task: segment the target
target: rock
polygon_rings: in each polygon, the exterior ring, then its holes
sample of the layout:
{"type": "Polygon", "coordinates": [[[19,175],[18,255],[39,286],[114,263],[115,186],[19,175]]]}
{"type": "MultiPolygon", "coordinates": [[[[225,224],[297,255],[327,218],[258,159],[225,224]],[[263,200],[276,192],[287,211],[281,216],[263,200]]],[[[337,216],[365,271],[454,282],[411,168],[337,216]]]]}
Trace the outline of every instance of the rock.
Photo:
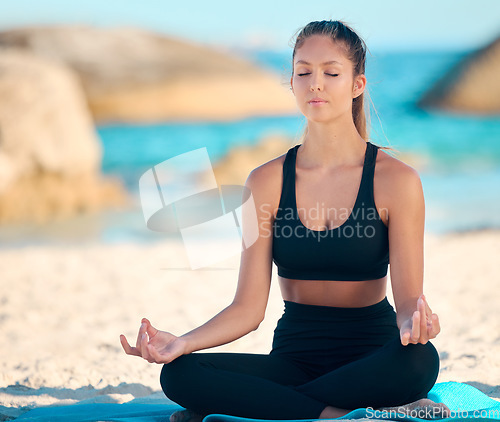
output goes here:
{"type": "Polygon", "coordinates": [[[500,80],[497,76],[500,72],[500,36],[488,45],[468,55],[464,59],[454,66],[427,91],[418,102],[418,106],[423,108],[432,107],[453,111],[478,114],[500,114],[500,80]]]}
{"type": "Polygon", "coordinates": [[[95,210],[109,206],[124,206],[128,201],[124,188],[115,180],[103,180],[99,173],[102,153],[78,78],[68,69],[58,64],[32,56],[24,52],[11,50],[0,52],[0,158],[0,223],[34,221],[42,223],[56,216],[67,216],[82,211],[95,210]]]}
{"type": "Polygon", "coordinates": [[[296,103],[286,81],[281,81],[279,76],[261,68],[251,62],[220,51],[178,39],[135,28],[101,28],[89,26],[53,26],[17,29],[0,32],[0,48],[21,48],[34,54],[64,63],[73,69],[81,79],[91,112],[98,123],[109,122],[124,122],[147,123],[172,120],[229,120],[262,115],[288,115],[297,113],[296,103]]]}

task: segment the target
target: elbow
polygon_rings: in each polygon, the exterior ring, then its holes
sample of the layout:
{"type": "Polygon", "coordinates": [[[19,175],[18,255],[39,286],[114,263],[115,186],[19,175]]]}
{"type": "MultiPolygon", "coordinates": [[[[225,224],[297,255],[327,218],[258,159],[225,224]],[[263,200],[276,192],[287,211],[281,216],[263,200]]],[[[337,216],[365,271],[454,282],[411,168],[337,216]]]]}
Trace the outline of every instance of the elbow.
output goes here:
{"type": "Polygon", "coordinates": [[[239,306],[234,301],[230,306],[236,308],[236,313],[235,318],[240,321],[240,326],[246,327],[250,326],[249,331],[253,331],[257,330],[261,323],[264,319],[264,315],[260,312],[253,309],[249,310],[249,307],[239,306]]]}
{"type": "Polygon", "coordinates": [[[260,318],[256,324],[255,323],[252,329],[252,331],[256,331],[259,327],[261,323],[263,320],[263,318],[261,318],[261,320],[260,318]]]}

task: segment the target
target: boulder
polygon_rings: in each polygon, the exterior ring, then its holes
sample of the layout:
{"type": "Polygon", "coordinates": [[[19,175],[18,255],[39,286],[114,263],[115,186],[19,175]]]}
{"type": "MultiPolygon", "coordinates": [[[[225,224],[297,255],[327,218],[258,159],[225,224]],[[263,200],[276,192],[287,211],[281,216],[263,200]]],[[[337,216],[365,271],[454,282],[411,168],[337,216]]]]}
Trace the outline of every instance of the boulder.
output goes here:
{"type": "Polygon", "coordinates": [[[81,25],[77,26],[55,26],[22,28],[0,32],[0,48],[20,48],[36,55],[63,63],[75,71],[80,77],[90,109],[97,123],[115,122],[146,123],[186,120],[215,120],[224,121],[254,116],[298,114],[296,103],[288,86],[289,82],[273,72],[265,70],[252,62],[230,54],[222,50],[136,28],[101,28],[81,25]]]}
{"type": "Polygon", "coordinates": [[[43,223],[57,216],[65,217],[82,211],[97,210],[107,206],[120,207],[130,202],[126,192],[119,181],[101,178],[100,169],[102,152],[78,77],[66,67],[32,55],[23,51],[0,51],[0,150],[0,223],[32,221],[43,223]]]}
{"type": "Polygon", "coordinates": [[[450,111],[477,114],[488,114],[493,115],[500,114],[500,80],[498,76],[500,72],[500,36],[486,46],[466,56],[441,77],[418,101],[417,106],[424,108],[438,108],[450,111]]]}

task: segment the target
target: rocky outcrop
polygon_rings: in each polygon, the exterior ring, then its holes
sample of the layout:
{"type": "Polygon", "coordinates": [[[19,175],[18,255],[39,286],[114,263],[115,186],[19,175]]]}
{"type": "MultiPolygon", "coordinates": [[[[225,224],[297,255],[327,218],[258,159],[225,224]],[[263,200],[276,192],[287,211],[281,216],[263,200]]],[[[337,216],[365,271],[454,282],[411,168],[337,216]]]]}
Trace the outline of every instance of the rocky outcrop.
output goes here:
{"type": "Polygon", "coordinates": [[[111,179],[104,180],[100,175],[101,150],[78,78],[66,67],[17,51],[0,52],[0,145],[0,223],[29,221],[44,222],[58,216],[65,216],[84,211],[97,210],[105,207],[126,205],[127,195],[119,182],[111,179]]]}
{"type": "Polygon", "coordinates": [[[480,114],[500,114],[500,80],[498,76],[500,72],[500,36],[488,45],[468,55],[464,59],[454,66],[429,89],[416,104],[420,107],[425,108],[431,107],[460,112],[480,114]]]}
{"type": "Polygon", "coordinates": [[[64,63],[75,71],[80,77],[91,112],[97,122],[152,122],[177,120],[230,120],[253,116],[297,114],[295,99],[288,88],[288,81],[281,81],[279,76],[246,60],[231,56],[223,52],[185,41],[134,28],[101,28],[86,26],[61,26],[24,28],[0,32],[0,48],[20,48],[39,56],[64,63]]]}

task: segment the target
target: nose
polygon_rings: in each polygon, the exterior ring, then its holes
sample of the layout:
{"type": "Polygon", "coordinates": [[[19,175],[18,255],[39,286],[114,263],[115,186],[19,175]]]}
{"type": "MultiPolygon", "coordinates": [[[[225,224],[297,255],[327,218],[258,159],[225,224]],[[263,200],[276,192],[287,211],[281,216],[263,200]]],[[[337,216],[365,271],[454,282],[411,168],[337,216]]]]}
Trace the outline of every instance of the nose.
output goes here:
{"type": "Polygon", "coordinates": [[[321,82],[319,77],[317,76],[312,78],[311,79],[311,84],[310,89],[311,91],[320,90],[322,89],[322,82],[321,82]]]}

